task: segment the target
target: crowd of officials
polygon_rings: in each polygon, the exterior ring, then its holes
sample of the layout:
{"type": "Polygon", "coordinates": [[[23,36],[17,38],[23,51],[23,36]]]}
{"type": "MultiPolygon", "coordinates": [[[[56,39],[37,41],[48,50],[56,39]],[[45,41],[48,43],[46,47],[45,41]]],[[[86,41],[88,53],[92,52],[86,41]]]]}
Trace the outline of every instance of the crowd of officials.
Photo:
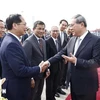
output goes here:
{"type": "Polygon", "coordinates": [[[1,20],[0,21],[0,77],[2,78],[6,78],[5,82],[2,86],[2,88],[6,90],[6,93],[2,93],[2,97],[3,96],[9,100],[41,100],[41,96],[43,89],[44,84],[44,80],[46,80],[46,100],[56,100],[55,96],[56,97],[60,98],[60,94],[65,95],[67,94],[62,90],[64,89],[68,89],[69,85],[70,86],[71,96],[72,100],[96,100],[96,93],[98,90],[99,85],[98,84],[98,79],[97,68],[100,67],[100,40],[99,36],[97,36],[91,33],[87,28],[87,24],[86,20],[82,15],[78,14],[72,17],[70,22],[68,24],[68,21],[64,19],[60,20],[59,25],[53,25],[49,31],[46,28],[46,26],[44,22],[39,20],[35,22],[34,22],[32,30],[28,27],[26,22],[22,15],[18,14],[12,14],[10,15],[9,15],[5,22],[1,20]]]}

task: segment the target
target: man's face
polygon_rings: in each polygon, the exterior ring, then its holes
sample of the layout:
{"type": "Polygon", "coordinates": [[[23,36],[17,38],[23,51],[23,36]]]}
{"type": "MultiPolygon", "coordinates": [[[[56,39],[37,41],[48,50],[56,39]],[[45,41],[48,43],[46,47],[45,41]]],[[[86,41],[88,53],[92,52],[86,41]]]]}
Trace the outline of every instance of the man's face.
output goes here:
{"type": "Polygon", "coordinates": [[[24,34],[25,34],[27,28],[26,23],[23,17],[20,17],[21,21],[21,22],[17,24],[17,32],[18,32],[20,36],[24,34]]]}
{"type": "Polygon", "coordinates": [[[51,32],[50,33],[52,37],[56,39],[57,38],[59,34],[59,30],[58,27],[55,26],[51,28],[51,32]]]}
{"type": "Polygon", "coordinates": [[[1,22],[0,20],[0,37],[3,37],[3,35],[5,31],[5,27],[4,22],[1,22]]]}
{"type": "Polygon", "coordinates": [[[70,22],[70,28],[74,31],[72,32],[74,36],[79,36],[81,32],[82,26],[80,22],[80,24],[76,23],[76,19],[71,19],[70,22]]]}
{"type": "Polygon", "coordinates": [[[61,21],[63,22],[60,24],[60,31],[65,31],[65,30],[67,27],[68,26],[66,22],[65,21],[61,21]]]}
{"type": "Polygon", "coordinates": [[[29,34],[33,33],[31,31],[31,29],[28,29],[27,33],[28,31],[28,35],[29,34]]]}
{"type": "Polygon", "coordinates": [[[45,30],[45,26],[43,25],[39,25],[39,23],[35,29],[33,29],[34,34],[38,37],[41,38],[42,38],[42,37],[44,34],[45,30]]]}

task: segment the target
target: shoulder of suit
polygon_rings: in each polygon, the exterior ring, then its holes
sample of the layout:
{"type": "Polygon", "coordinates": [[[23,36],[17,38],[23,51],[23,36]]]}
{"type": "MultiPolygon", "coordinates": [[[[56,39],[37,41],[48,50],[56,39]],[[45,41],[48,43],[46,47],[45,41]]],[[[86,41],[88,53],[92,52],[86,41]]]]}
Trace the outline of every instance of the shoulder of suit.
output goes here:
{"type": "Polygon", "coordinates": [[[52,39],[52,37],[49,38],[44,41],[51,41],[52,39]]]}
{"type": "Polygon", "coordinates": [[[28,37],[24,42],[26,41],[30,43],[34,43],[31,41],[35,41],[35,36],[32,35],[28,37]]]}
{"type": "Polygon", "coordinates": [[[52,42],[53,40],[51,37],[45,41],[47,44],[51,44],[51,40],[52,42]]]}
{"type": "Polygon", "coordinates": [[[30,35],[32,36],[29,36],[28,40],[32,40],[31,39],[33,40],[37,38],[34,36],[34,34],[30,35]]]}
{"type": "Polygon", "coordinates": [[[88,33],[91,37],[95,38],[100,39],[100,37],[94,34],[89,31],[88,33]]]}

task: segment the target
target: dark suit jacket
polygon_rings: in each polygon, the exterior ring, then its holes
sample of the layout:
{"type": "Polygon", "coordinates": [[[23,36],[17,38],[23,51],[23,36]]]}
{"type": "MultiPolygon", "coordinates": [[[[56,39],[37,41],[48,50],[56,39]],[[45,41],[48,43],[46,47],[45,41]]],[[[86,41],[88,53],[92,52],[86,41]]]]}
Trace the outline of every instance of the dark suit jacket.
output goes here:
{"type": "Polygon", "coordinates": [[[62,46],[61,43],[61,39],[59,34],[58,39],[58,40],[60,43],[60,50],[65,47],[68,41],[68,38],[66,33],[64,33],[64,41],[62,46]]]}
{"type": "MultiPolygon", "coordinates": [[[[47,40],[46,41],[47,54],[47,59],[50,59],[48,58],[55,56],[53,55],[57,54],[58,50],[57,52],[56,46],[52,37],[51,37],[47,40]]],[[[52,75],[53,73],[53,75],[58,72],[60,68],[59,63],[61,62],[58,62],[50,65],[50,70],[51,74],[49,75],[52,75]]],[[[58,42],[58,48],[59,46],[59,40],[58,42]]],[[[59,49],[60,51],[60,48],[59,49]]]]}
{"type": "MultiPolygon", "coordinates": [[[[0,78],[2,78],[2,71],[1,60],[0,63],[0,78]]],[[[2,39],[2,38],[0,38],[0,45],[1,47],[2,39]]]]}
{"type": "Polygon", "coordinates": [[[19,41],[12,35],[8,33],[3,40],[1,45],[0,52],[1,61],[2,67],[2,72],[3,78],[6,78],[6,82],[3,84],[3,88],[6,89],[6,96],[8,99],[9,100],[29,100],[29,97],[31,89],[31,77],[33,77],[39,74],[40,72],[40,68],[38,67],[28,67],[30,66],[26,55],[19,41]]]}
{"type": "Polygon", "coordinates": [[[22,43],[28,38],[28,34],[24,34],[22,37],[21,41],[22,43]]]}
{"type": "MultiPolygon", "coordinates": [[[[82,42],[75,56],[76,56],[77,60],[76,66],[73,65],[75,64],[69,63],[68,64],[68,70],[70,70],[71,75],[70,79],[71,77],[71,83],[73,90],[76,94],[86,94],[92,92],[96,92],[98,89],[98,79],[97,70],[96,68],[100,66],[100,38],[94,35],[89,32],[88,33],[82,42]]],[[[74,53],[73,52],[76,39],[76,37],[72,37],[71,39],[63,50],[52,58],[49,59],[50,63],[52,63],[60,60],[61,59],[62,59],[61,55],[64,54],[68,55],[69,56],[70,56],[70,52],[74,53]]]]}
{"type": "Polygon", "coordinates": [[[27,34],[27,33],[23,35],[21,40],[22,44],[28,37],[32,35],[31,33],[29,34],[27,34]]]}
{"type": "MultiPolygon", "coordinates": [[[[25,51],[30,62],[31,66],[35,66],[39,64],[41,61],[45,61],[46,59],[46,45],[44,39],[43,42],[43,53],[41,50],[39,46],[39,44],[37,38],[33,35],[35,34],[31,35],[23,44],[23,47],[25,51]]],[[[40,76],[41,78],[41,75],[40,76]]]]}

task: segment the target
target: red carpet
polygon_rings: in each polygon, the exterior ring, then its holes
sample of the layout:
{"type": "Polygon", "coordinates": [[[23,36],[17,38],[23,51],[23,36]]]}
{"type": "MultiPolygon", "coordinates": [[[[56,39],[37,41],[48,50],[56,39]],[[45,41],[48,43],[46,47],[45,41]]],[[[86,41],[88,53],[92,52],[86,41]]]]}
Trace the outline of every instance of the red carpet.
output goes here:
{"type": "Polygon", "coordinates": [[[100,100],[100,68],[98,68],[98,72],[99,84],[99,89],[97,93],[97,99],[95,100],[100,100]]]}
{"type": "MultiPolygon", "coordinates": [[[[100,68],[96,69],[98,70],[98,74],[99,82],[99,88],[97,93],[96,100],[100,100],[100,68]]],[[[71,100],[71,95],[69,94],[65,100],[71,100]]]]}
{"type": "Polygon", "coordinates": [[[69,94],[65,100],[71,100],[71,95],[69,94]]]}

